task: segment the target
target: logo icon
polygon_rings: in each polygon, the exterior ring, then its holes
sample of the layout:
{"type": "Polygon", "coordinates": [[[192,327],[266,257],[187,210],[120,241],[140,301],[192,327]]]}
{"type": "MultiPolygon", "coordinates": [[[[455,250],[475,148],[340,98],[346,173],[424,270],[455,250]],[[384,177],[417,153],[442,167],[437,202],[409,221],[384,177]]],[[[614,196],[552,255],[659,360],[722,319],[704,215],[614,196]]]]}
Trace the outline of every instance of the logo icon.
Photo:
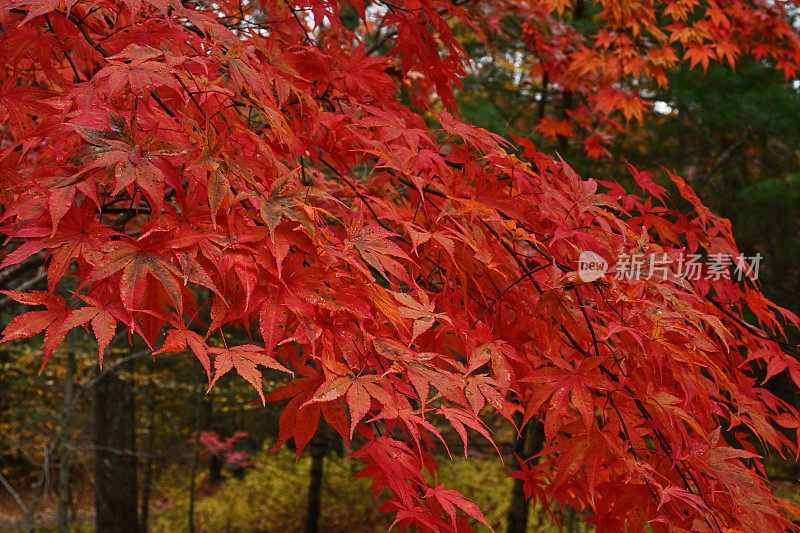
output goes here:
{"type": "Polygon", "coordinates": [[[583,251],[580,255],[578,263],[578,274],[581,280],[587,283],[602,278],[608,270],[608,263],[603,257],[591,251],[583,251]]]}

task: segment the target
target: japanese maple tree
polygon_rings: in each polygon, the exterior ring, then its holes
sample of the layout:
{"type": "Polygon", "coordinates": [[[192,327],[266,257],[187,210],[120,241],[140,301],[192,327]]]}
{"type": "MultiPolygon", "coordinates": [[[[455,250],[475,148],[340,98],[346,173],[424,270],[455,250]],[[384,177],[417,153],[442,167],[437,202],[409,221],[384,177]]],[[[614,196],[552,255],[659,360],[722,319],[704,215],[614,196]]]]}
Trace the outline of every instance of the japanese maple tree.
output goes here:
{"type": "MultiPolygon", "coordinates": [[[[721,270],[696,280],[680,274],[685,253],[732,258],[738,271],[746,271],[727,222],[708,211],[681,177],[669,176],[692,211],[681,213],[649,174],[630,169],[639,190],[628,192],[615,182],[581,178],[565,163],[520,138],[521,155],[505,140],[459,120],[452,92],[467,59],[450,29],[456,20],[490,36],[498,17],[522,13],[534,18],[539,32],[572,36],[562,16],[576,1],[491,2],[460,5],[442,0],[342,3],[325,0],[270,1],[8,0],[0,3],[2,82],[0,89],[0,232],[7,236],[0,272],[9,272],[38,254],[45,258],[46,283],[3,293],[23,305],[39,307],[15,317],[3,331],[4,341],[44,334],[44,363],[72,328],[85,327],[97,337],[100,360],[115,335],[140,336],[156,353],[191,351],[207,371],[210,386],[232,370],[252,384],[262,401],[288,400],[280,421],[280,444],[292,438],[300,454],[324,418],[346,441],[363,443],[352,450],[377,493],[389,489],[382,510],[395,512],[398,525],[434,531],[468,531],[470,518],[485,522],[477,506],[437,481],[435,459],[448,447],[439,429],[449,425],[464,441],[493,438],[484,414],[542,421],[546,441],[537,464],[522,459],[514,475],[524,480],[527,496],[576,508],[601,530],[784,530],[799,511],[771,494],[761,458],[766,452],[797,455],[798,411],[763,387],[766,380],[782,372],[800,384],[800,366],[783,330],[800,324],[799,318],[767,301],[751,278],[721,270]],[[665,258],[663,275],[580,277],[577,258],[588,250],[614,265],[618,255],[665,258]],[[263,368],[287,373],[288,383],[275,391],[263,391],[263,368]],[[250,342],[231,346],[225,332],[247,330],[250,342]],[[359,23],[345,23],[342,12],[355,9],[359,23]]],[[[775,2],[607,1],[589,4],[603,29],[591,43],[573,43],[542,58],[541,72],[587,96],[585,118],[600,110],[604,121],[637,116],[638,95],[619,81],[659,75],[681,58],[702,65],[711,60],[733,61],[743,52],[774,59],[791,76],[798,66],[798,39],[775,2]]]]}

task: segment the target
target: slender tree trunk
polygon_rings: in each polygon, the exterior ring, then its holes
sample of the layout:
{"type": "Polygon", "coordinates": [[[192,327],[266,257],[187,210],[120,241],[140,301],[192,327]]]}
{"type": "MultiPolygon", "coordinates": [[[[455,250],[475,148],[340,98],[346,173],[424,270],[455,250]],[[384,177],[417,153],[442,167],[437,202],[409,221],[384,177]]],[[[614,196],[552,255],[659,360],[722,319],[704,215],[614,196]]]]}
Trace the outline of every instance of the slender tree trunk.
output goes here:
{"type": "Polygon", "coordinates": [[[577,519],[575,509],[571,505],[567,504],[566,513],[566,524],[568,533],[576,533],[577,529],[577,519]]]}
{"type": "MultiPolygon", "coordinates": [[[[507,533],[524,533],[527,528],[529,509],[529,502],[525,497],[523,488],[524,482],[519,479],[514,479],[507,518],[507,533]]],[[[525,452],[527,435],[529,431],[530,423],[522,429],[515,442],[514,451],[517,456],[524,460],[526,457],[525,452]]],[[[518,419],[521,424],[522,416],[514,417],[518,419]]]]}
{"type": "Polygon", "coordinates": [[[321,509],[321,489],[323,476],[324,458],[327,452],[327,446],[323,432],[319,432],[312,440],[309,447],[310,454],[312,459],[307,502],[307,509],[305,525],[305,533],[317,533],[319,526],[319,520],[321,509]]]}
{"type": "MultiPolygon", "coordinates": [[[[530,506],[529,502],[524,493],[524,480],[514,479],[510,500],[509,510],[507,516],[507,533],[524,533],[527,529],[530,506]]],[[[527,460],[541,451],[543,444],[543,436],[540,425],[536,420],[530,420],[522,429],[515,442],[514,453],[523,460],[527,460]]],[[[514,420],[517,425],[521,425],[523,417],[522,413],[515,413],[514,420]]]]}
{"type": "Polygon", "coordinates": [[[219,484],[222,480],[222,468],[223,464],[221,458],[215,455],[210,458],[209,473],[209,484],[219,484]]]}
{"type": "MultiPolygon", "coordinates": [[[[70,489],[69,474],[72,462],[71,437],[71,416],[64,419],[63,437],[59,446],[60,454],[58,476],[58,485],[57,527],[58,533],[67,533],[70,514],[71,493],[70,489]]],[[[74,399],[74,382],[76,370],[76,358],[74,353],[71,349],[67,354],[67,365],[64,385],[63,412],[67,412],[74,399]]]]}
{"type": "Polygon", "coordinates": [[[131,372],[136,368],[133,360],[99,379],[94,388],[94,400],[93,413],[94,419],[95,473],[95,523],[97,533],[138,533],[139,526],[137,504],[137,460],[135,448],[136,426],[134,386],[130,381],[121,379],[120,372],[131,372]]]}
{"type": "Polygon", "coordinates": [[[200,448],[199,435],[206,422],[204,412],[205,395],[202,391],[205,375],[198,373],[198,377],[195,392],[197,396],[197,401],[195,411],[195,426],[190,469],[189,502],[187,517],[189,533],[195,533],[194,513],[195,509],[195,492],[197,472],[199,463],[200,448]]]}
{"type": "MultiPolygon", "coordinates": [[[[213,403],[213,396],[207,394],[202,396],[201,409],[201,422],[199,429],[207,431],[215,431],[219,428],[215,427],[213,412],[214,408],[213,403]]],[[[222,480],[222,473],[223,463],[222,458],[216,455],[212,455],[209,464],[209,473],[208,480],[210,484],[219,484],[222,480]]]]}
{"type": "Polygon", "coordinates": [[[549,77],[547,72],[542,74],[541,89],[541,97],[538,103],[538,121],[541,121],[544,117],[547,104],[547,92],[549,88],[549,77]]]}
{"type": "Polygon", "coordinates": [[[145,392],[145,406],[147,417],[147,434],[144,451],[145,457],[141,502],[140,513],[140,529],[141,533],[147,533],[148,528],[149,508],[150,498],[152,487],[152,472],[155,434],[155,405],[154,388],[151,380],[149,380],[145,392]]]}
{"type": "Polygon", "coordinates": [[[188,526],[188,533],[194,533],[195,531],[194,515],[195,509],[195,495],[196,475],[199,456],[199,442],[195,441],[193,448],[193,452],[190,469],[189,503],[187,512],[188,526]]]}

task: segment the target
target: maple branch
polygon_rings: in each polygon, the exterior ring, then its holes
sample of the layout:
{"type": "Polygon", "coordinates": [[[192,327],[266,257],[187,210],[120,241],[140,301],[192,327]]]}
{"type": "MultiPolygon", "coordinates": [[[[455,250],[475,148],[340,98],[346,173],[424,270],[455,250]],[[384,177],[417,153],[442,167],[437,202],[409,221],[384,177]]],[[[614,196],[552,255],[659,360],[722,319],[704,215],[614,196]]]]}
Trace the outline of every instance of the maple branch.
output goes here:
{"type": "MultiPolygon", "coordinates": [[[[575,293],[582,313],[590,332],[596,356],[600,358],[598,341],[593,324],[588,315],[576,286],[571,287],[575,293]]],[[[624,433],[629,443],[629,449],[636,459],[641,460],[632,444],[632,440],[628,431],[626,424],[610,390],[606,395],[620,421],[624,433]]],[[[672,449],[665,437],[657,428],[653,428],[654,434],[669,458],[674,461],[672,449]]],[[[624,384],[624,389],[631,395],[637,408],[646,420],[653,420],[651,416],[642,403],[628,386],[624,384]]],[[[479,219],[484,225],[506,249],[510,253],[516,258],[517,254],[485,221],[479,219]]],[[[673,463],[687,490],[691,493],[694,493],[679,464],[673,463]]],[[[567,336],[574,347],[588,357],[588,353],[584,351],[561,323],[560,327],[567,336]]],[[[699,485],[691,472],[682,461],[679,461],[693,482],[699,495],[705,500],[699,485]]],[[[609,371],[602,364],[598,367],[603,374],[611,378],[616,383],[620,382],[618,377],[609,371]]],[[[566,270],[565,266],[559,264],[554,258],[550,258],[533,243],[529,243],[552,263],[558,264],[562,270],[566,270]]],[[[654,498],[659,501],[648,479],[645,476],[644,480],[654,498]]],[[[499,298],[528,275],[527,272],[499,296],[499,298]]],[[[717,529],[722,530],[715,516],[713,517],[717,529]]],[[[488,310],[488,307],[471,328],[472,329],[488,310]]],[[[541,295],[541,290],[533,279],[532,281],[541,295]]],[[[707,524],[713,528],[708,518],[704,517],[707,524]]],[[[544,267],[549,266],[549,263],[541,266],[544,267]]],[[[489,307],[494,306],[494,300],[489,307]]]]}
{"type": "Polygon", "coordinates": [[[397,35],[397,30],[395,29],[383,32],[381,31],[383,24],[383,20],[381,25],[378,29],[378,36],[372,44],[365,51],[365,55],[370,56],[378,50],[388,39],[397,35]]]}
{"type": "Polygon", "coordinates": [[[550,266],[550,264],[548,263],[536,267],[523,273],[524,274],[503,290],[484,310],[468,330],[472,330],[492,307],[509,291],[527,277],[541,270],[550,266]]]}
{"type": "Polygon", "coordinates": [[[163,101],[159,96],[156,90],[152,90],[150,93],[151,96],[162,109],[172,118],[177,118],[177,116],[163,101]]]}
{"type": "MultiPolygon", "coordinates": [[[[629,446],[629,450],[636,460],[641,460],[633,445],[633,441],[631,437],[624,419],[614,399],[611,391],[607,391],[606,396],[616,413],[629,446]]],[[[589,327],[593,341],[596,354],[599,358],[599,347],[594,328],[576,291],[581,310],[589,327]]],[[[479,218],[483,224],[518,262],[520,262],[516,254],[486,222],[479,218]]],[[[559,324],[560,329],[564,332],[573,346],[581,353],[588,357],[589,355],[577,342],[568,331],[563,324],[559,324]]],[[[660,501],[655,491],[647,477],[643,477],[644,480],[652,496],[656,502],[660,501]]],[[[609,376],[613,381],[618,383],[618,377],[604,368],[602,364],[599,367],[601,372],[609,376]]],[[[548,266],[553,263],[558,264],[553,258],[548,258],[549,263],[541,267],[548,266]]],[[[536,282],[532,280],[538,292],[542,294],[542,290],[536,282]]],[[[633,395],[633,392],[625,384],[625,388],[633,395]]],[[[687,489],[689,488],[685,478],[684,479],[687,489]]],[[[528,275],[528,273],[519,280],[515,284],[528,275]]],[[[683,477],[682,473],[678,470],[679,474],[683,477]]],[[[578,289],[573,286],[573,290],[578,289]]],[[[547,258],[543,251],[542,254],[547,258]]]]}
{"type": "Polygon", "coordinates": [[[697,190],[702,190],[712,176],[714,172],[720,168],[735,152],[742,145],[750,139],[750,134],[746,133],[743,137],[724,150],[720,156],[716,158],[709,170],[701,176],[694,180],[694,188],[697,190]]]}
{"type": "MultiPolygon", "coordinates": [[[[684,461],[679,460],[675,463],[674,453],[672,447],[662,433],[658,428],[652,427],[653,433],[667,456],[672,461],[675,468],[682,480],[687,491],[694,493],[683,471],[685,469],[690,478],[694,483],[696,492],[707,505],[709,505],[699,485],[684,461]]],[[[572,288],[578,302],[580,310],[587,325],[592,339],[596,357],[600,358],[599,345],[593,323],[590,319],[577,286],[572,288]]],[[[629,387],[626,384],[624,387],[631,395],[635,404],[642,415],[646,420],[653,420],[653,418],[647,410],[643,403],[637,398],[629,387]]],[[[609,391],[607,396],[618,415],[621,417],[613,399],[611,391],[609,391]]],[[[608,376],[613,375],[601,364],[597,366],[602,372],[608,376]]],[[[718,530],[722,530],[716,518],[712,515],[718,530]]],[[[707,525],[712,526],[708,518],[704,516],[707,525]]],[[[624,420],[620,419],[627,434],[627,430],[624,426],[624,420]]],[[[645,477],[645,481],[650,485],[645,477]]],[[[618,382],[618,378],[614,381],[618,382]]]]}
{"type": "Polygon", "coordinates": [[[173,77],[178,81],[181,86],[187,93],[194,104],[200,112],[204,118],[207,118],[206,112],[200,105],[196,99],[193,92],[189,90],[181,78],[175,73],[172,73],[173,77]]]}
{"type": "MultiPolygon", "coordinates": [[[[72,59],[68,54],[67,50],[62,50],[63,54],[67,60],[73,72],[74,79],[74,83],[80,83],[80,77],[77,69],[72,59]]],[[[45,14],[44,17],[48,27],[49,31],[55,35],[52,23],[49,17],[49,14],[45,14]]]]}
{"type": "Polygon", "coordinates": [[[106,446],[90,445],[85,445],[79,446],[71,444],[62,443],[62,447],[74,452],[81,451],[105,451],[114,455],[125,456],[130,456],[140,458],[166,458],[171,455],[167,453],[152,453],[138,452],[134,450],[125,450],[106,446]]]}
{"type": "Polygon", "coordinates": [[[22,511],[24,515],[28,515],[28,508],[24,503],[20,496],[3,475],[0,471],[0,482],[6,489],[16,502],[22,511]]]}
{"type": "Polygon", "coordinates": [[[103,209],[103,213],[108,214],[125,214],[129,213],[140,214],[151,214],[152,212],[151,207],[107,207],[103,209]]]}
{"type": "MultiPolygon", "coordinates": [[[[572,271],[569,267],[561,263],[545,251],[535,242],[528,240],[524,241],[549,262],[558,266],[561,271],[566,273],[572,271]]],[[[480,222],[493,234],[495,238],[515,259],[520,266],[523,266],[518,257],[520,254],[511,248],[494,229],[486,223],[483,219],[479,217],[480,222]]],[[[519,227],[532,234],[538,234],[529,230],[515,218],[508,215],[500,210],[496,212],[508,221],[512,221],[518,224],[519,227]]]]}
{"type": "Polygon", "coordinates": [[[68,52],[64,49],[63,53],[69,64],[73,72],[74,80],[75,83],[80,83],[81,81],[77,68],[74,62],[68,52]]]}
{"type": "Polygon", "coordinates": [[[303,31],[305,35],[304,45],[306,42],[314,44],[308,33],[307,29],[300,19],[295,10],[291,5],[288,0],[284,0],[284,2],[287,7],[291,12],[300,27],[303,31]]]}
{"type": "Polygon", "coordinates": [[[763,340],[771,341],[781,346],[785,353],[791,354],[800,361],[800,347],[779,339],[768,334],[762,329],[747,322],[734,314],[719,302],[709,295],[704,296],[710,302],[729,318],[733,320],[742,328],[757,336],[763,340]]]}
{"type": "MultiPolygon", "coordinates": [[[[450,196],[434,188],[427,186],[422,186],[422,191],[432,195],[437,196],[443,198],[448,198],[450,196]]],[[[417,189],[417,186],[413,184],[410,180],[401,175],[395,175],[396,178],[402,183],[413,189],[417,189]]]]}
{"type": "MultiPolygon", "coordinates": [[[[372,214],[377,224],[387,231],[392,231],[389,227],[382,222],[369,201],[367,199],[357,188],[355,184],[350,182],[343,174],[336,169],[322,157],[319,155],[319,160],[338,176],[345,184],[355,192],[372,214]]],[[[398,239],[407,244],[411,244],[407,240],[399,236],[398,239]]]]}
{"type": "Polygon", "coordinates": [[[82,35],[85,41],[93,48],[105,58],[109,57],[111,54],[106,50],[105,50],[101,44],[95,42],[88,33],[85,27],[83,20],[77,18],[74,14],[74,12],[70,12],[66,18],[73,22],[82,35]]]}
{"type": "MultiPolygon", "coordinates": [[[[513,258],[519,267],[522,271],[526,271],[529,268],[519,258],[519,254],[505,242],[499,234],[481,218],[477,217],[478,219],[484,226],[506,250],[513,258]]],[[[441,208],[434,203],[429,198],[425,198],[438,212],[443,214],[447,218],[453,220],[453,218],[451,215],[443,213],[441,208]]],[[[539,286],[535,280],[532,277],[531,280],[536,287],[539,292],[542,292],[539,286]]],[[[552,263],[556,262],[546,254],[545,255],[542,251],[542,255],[552,263]]],[[[530,274],[524,274],[522,278],[513,284],[511,285],[518,283],[530,274]]],[[[490,281],[496,290],[497,288],[489,276],[490,281]]],[[[477,320],[479,321],[488,309],[481,314],[481,317],[477,320]]],[[[406,179],[401,176],[396,176],[400,179],[406,179]]],[[[531,244],[535,249],[536,247],[532,242],[531,244]]],[[[444,194],[436,190],[440,195],[444,194]]],[[[538,270],[540,268],[536,267],[534,271],[538,270]]],[[[474,328],[477,322],[470,329],[474,328]]],[[[438,194],[433,193],[434,197],[438,194]]],[[[493,301],[490,307],[494,305],[493,301]]],[[[439,266],[437,261],[436,267],[439,266]]],[[[511,287],[507,288],[508,291],[511,287]]],[[[498,299],[503,295],[501,294],[498,299]]],[[[450,196],[444,196],[448,198],[450,196]]],[[[477,302],[473,297],[473,300],[477,302]]]]}
{"type": "MultiPolygon", "coordinates": [[[[628,444],[628,450],[637,461],[641,461],[641,457],[638,453],[633,445],[633,441],[624,418],[613,397],[613,391],[609,390],[605,392],[605,396],[608,400],[616,414],[621,426],[622,431],[628,444]]],[[[563,324],[559,324],[559,328],[567,337],[572,346],[586,357],[589,358],[590,354],[579,345],[563,324]]],[[[603,374],[608,376],[614,383],[619,383],[619,377],[605,369],[601,363],[598,367],[603,374]]],[[[657,503],[660,501],[655,491],[647,477],[643,477],[651,495],[657,503]]],[[[596,350],[598,345],[595,345],[596,350]]]]}
{"type": "Polygon", "coordinates": [[[0,274],[0,286],[14,278],[24,270],[37,268],[45,262],[45,255],[42,251],[29,257],[17,264],[6,268],[0,274]]]}
{"type": "MultiPolygon", "coordinates": [[[[193,23],[187,20],[183,20],[181,25],[193,33],[197,35],[202,39],[206,39],[207,37],[205,33],[201,30],[193,23]]],[[[182,5],[190,10],[194,8],[186,0],[182,0],[182,5]]],[[[174,12],[174,9],[172,5],[170,5],[167,10],[167,15],[171,17],[174,12]]]]}
{"type": "MultiPolygon", "coordinates": [[[[607,391],[606,395],[620,422],[625,437],[629,445],[629,450],[637,460],[641,460],[633,445],[633,442],[624,419],[614,399],[611,391],[607,391]]],[[[599,357],[599,346],[593,326],[589,318],[577,292],[577,287],[572,287],[576,292],[581,309],[585,319],[589,327],[597,357],[599,357]]],[[[507,245],[504,241],[486,222],[479,218],[483,224],[518,262],[521,263],[517,256],[516,252],[507,245]]],[[[558,326],[565,334],[574,348],[589,358],[589,355],[578,343],[572,336],[562,323],[558,326]]],[[[606,369],[601,364],[599,367],[600,371],[612,379],[616,383],[620,382],[618,377],[606,369]]],[[[654,489],[648,479],[644,476],[644,480],[652,496],[656,502],[660,501],[656,494],[654,489]]],[[[553,257],[551,258],[532,243],[531,244],[552,264],[558,264],[553,257]]],[[[624,388],[633,396],[635,401],[640,405],[634,393],[625,384],[624,388]]],[[[532,280],[534,285],[539,293],[542,294],[542,290],[536,282],[532,280]]],[[[689,489],[688,482],[684,479],[685,486],[689,489]]],[[[683,479],[683,476],[679,468],[679,473],[683,479]]],[[[643,404],[640,408],[644,409],[643,404]]]]}
{"type": "MultiPolygon", "coordinates": [[[[102,212],[105,213],[121,213],[118,217],[111,221],[109,225],[112,227],[117,228],[124,226],[132,219],[140,214],[151,214],[152,212],[150,208],[141,208],[132,206],[125,208],[104,208],[102,212]]],[[[177,191],[173,188],[170,188],[164,195],[164,201],[169,202],[175,195],[177,191]]]]}
{"type": "MultiPolygon", "coordinates": [[[[26,281],[13,289],[22,292],[28,291],[47,279],[47,273],[43,273],[26,281]]],[[[0,299],[0,311],[1,311],[12,305],[16,301],[7,296],[0,299]]]]}

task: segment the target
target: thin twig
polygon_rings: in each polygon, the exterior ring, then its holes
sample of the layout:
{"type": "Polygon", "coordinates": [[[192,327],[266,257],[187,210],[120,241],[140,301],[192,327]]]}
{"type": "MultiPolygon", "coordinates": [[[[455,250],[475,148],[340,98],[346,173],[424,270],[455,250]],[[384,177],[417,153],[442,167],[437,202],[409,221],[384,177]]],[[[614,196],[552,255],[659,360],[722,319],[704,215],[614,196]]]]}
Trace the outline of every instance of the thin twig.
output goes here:
{"type": "Polygon", "coordinates": [[[484,310],[469,329],[472,330],[492,307],[509,291],[527,277],[547,267],[552,266],[549,264],[544,264],[536,267],[523,273],[524,274],[503,290],[484,310]]]}

